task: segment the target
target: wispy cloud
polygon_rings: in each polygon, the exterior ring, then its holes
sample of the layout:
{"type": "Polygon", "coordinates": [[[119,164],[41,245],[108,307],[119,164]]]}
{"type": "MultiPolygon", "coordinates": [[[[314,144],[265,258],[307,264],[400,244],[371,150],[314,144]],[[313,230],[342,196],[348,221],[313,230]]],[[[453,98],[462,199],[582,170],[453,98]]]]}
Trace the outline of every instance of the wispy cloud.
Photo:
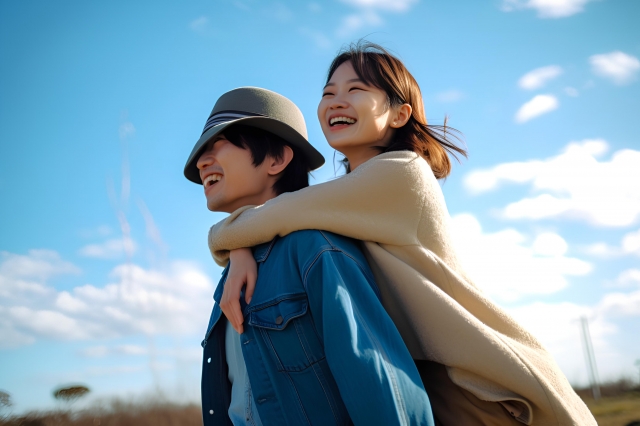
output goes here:
{"type": "Polygon", "coordinates": [[[501,7],[502,11],[509,12],[524,9],[532,9],[536,11],[539,18],[562,18],[574,15],[583,11],[586,4],[593,0],[503,0],[501,7]]]}
{"type": "Polygon", "coordinates": [[[608,79],[618,85],[622,85],[630,83],[635,79],[640,68],[640,59],[620,51],[615,51],[610,53],[593,55],[589,59],[594,73],[600,76],[608,79]]]}
{"type": "Polygon", "coordinates": [[[350,35],[366,26],[377,26],[382,25],[383,21],[376,11],[369,9],[357,13],[351,14],[343,18],[341,25],[336,31],[336,35],[339,37],[344,37],[350,35]]]}
{"type": "Polygon", "coordinates": [[[283,22],[290,21],[294,16],[293,12],[286,6],[282,3],[276,3],[269,6],[269,10],[272,15],[279,21],[283,22]]]}
{"type": "Polygon", "coordinates": [[[529,101],[522,105],[517,112],[515,116],[515,121],[518,123],[523,123],[541,115],[551,112],[559,107],[559,103],[556,97],[548,94],[537,95],[529,101]]]}
{"type": "MultiPolygon", "coordinates": [[[[559,155],[543,160],[533,160],[500,164],[490,169],[473,171],[464,177],[465,186],[472,192],[481,193],[497,189],[502,184],[506,183],[530,185],[533,191],[541,194],[508,204],[502,211],[503,216],[510,219],[524,219],[537,220],[551,218],[571,218],[600,226],[615,227],[633,226],[640,218],[640,150],[625,149],[615,152],[608,161],[601,158],[609,149],[606,141],[598,139],[570,143],[559,155]]],[[[625,243],[628,250],[640,250],[640,232],[629,236],[625,243]]]]}
{"type": "Polygon", "coordinates": [[[365,27],[373,27],[381,25],[384,21],[378,12],[386,12],[403,13],[408,11],[419,0],[341,0],[342,2],[351,6],[358,10],[356,13],[350,14],[343,19],[341,25],[336,31],[337,37],[346,37],[365,27]]]}
{"type": "Polygon", "coordinates": [[[438,93],[435,97],[438,102],[445,103],[451,103],[459,101],[463,99],[465,95],[462,91],[455,89],[445,91],[438,93]]]}
{"type": "Polygon", "coordinates": [[[399,12],[405,12],[412,6],[418,2],[418,0],[341,0],[342,2],[356,7],[374,9],[385,10],[399,12]]]}
{"type": "Polygon", "coordinates": [[[575,97],[579,96],[579,91],[573,87],[572,87],[569,86],[564,88],[564,91],[568,96],[575,97]]]}
{"type": "Polygon", "coordinates": [[[191,30],[199,34],[202,34],[208,29],[209,25],[209,21],[208,17],[204,16],[201,16],[191,21],[188,25],[191,30]]]}
{"type": "Polygon", "coordinates": [[[133,254],[137,247],[134,241],[128,237],[124,237],[122,238],[118,238],[110,239],[98,244],[90,244],[83,247],[78,251],[79,255],[86,257],[102,259],[117,259],[121,258],[126,254],[133,254]]]}
{"type": "Polygon", "coordinates": [[[299,29],[300,33],[306,37],[310,38],[315,44],[318,48],[325,49],[329,48],[331,45],[331,40],[323,32],[317,31],[304,27],[299,29]]]}
{"type": "Polygon", "coordinates": [[[322,7],[319,3],[313,2],[312,2],[308,4],[308,8],[311,12],[315,13],[319,13],[322,12],[322,7]]]}
{"type": "Polygon", "coordinates": [[[555,65],[541,67],[528,72],[519,79],[518,84],[522,89],[529,90],[535,90],[543,87],[550,81],[556,78],[563,73],[563,69],[559,66],[555,65]]]}
{"type": "Polygon", "coordinates": [[[90,358],[99,358],[114,355],[146,355],[148,352],[147,348],[137,345],[119,345],[110,347],[103,345],[93,346],[83,349],[80,353],[82,356],[90,358]]]}

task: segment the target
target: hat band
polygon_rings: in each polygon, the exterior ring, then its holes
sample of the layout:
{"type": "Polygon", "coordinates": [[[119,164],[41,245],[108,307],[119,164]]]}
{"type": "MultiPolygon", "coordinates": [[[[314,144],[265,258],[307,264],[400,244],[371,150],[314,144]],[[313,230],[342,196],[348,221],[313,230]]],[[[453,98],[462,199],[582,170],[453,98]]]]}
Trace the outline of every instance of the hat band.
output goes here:
{"type": "Polygon", "coordinates": [[[237,111],[228,110],[226,111],[221,111],[211,115],[207,121],[204,127],[203,134],[211,128],[220,124],[246,117],[265,116],[257,113],[252,113],[237,111]]]}

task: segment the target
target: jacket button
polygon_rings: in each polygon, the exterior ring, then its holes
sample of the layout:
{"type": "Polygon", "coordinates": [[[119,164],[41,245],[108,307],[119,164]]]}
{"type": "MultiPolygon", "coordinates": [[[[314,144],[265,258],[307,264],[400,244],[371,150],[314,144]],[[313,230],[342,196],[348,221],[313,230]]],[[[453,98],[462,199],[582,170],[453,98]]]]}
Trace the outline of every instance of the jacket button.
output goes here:
{"type": "Polygon", "coordinates": [[[278,316],[275,321],[277,325],[278,325],[282,324],[283,320],[283,317],[282,316],[278,316]]]}
{"type": "Polygon", "coordinates": [[[207,363],[210,363],[211,362],[211,358],[208,358],[207,361],[207,363]]]}
{"type": "Polygon", "coordinates": [[[214,414],[214,410],[209,410],[209,414],[212,415],[214,414]]]}

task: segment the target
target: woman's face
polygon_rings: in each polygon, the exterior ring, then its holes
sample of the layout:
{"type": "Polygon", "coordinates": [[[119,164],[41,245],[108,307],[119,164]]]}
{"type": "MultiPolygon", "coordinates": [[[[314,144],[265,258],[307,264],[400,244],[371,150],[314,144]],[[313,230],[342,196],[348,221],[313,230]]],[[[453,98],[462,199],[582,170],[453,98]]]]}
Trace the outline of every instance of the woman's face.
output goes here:
{"type": "Polygon", "coordinates": [[[371,148],[377,146],[387,146],[392,138],[394,130],[391,125],[395,116],[393,108],[389,107],[386,93],[381,89],[364,84],[358,77],[349,60],[338,67],[325,87],[318,109],[318,116],[324,135],[331,146],[345,155],[349,160],[352,170],[360,164],[376,155],[379,151],[371,148]]]}

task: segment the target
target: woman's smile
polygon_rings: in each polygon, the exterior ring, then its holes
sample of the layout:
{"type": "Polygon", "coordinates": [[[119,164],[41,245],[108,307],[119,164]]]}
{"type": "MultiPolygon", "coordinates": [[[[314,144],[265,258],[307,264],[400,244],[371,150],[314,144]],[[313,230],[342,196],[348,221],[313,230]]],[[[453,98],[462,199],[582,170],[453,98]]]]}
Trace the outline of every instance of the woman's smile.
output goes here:
{"type": "Polygon", "coordinates": [[[331,131],[335,131],[343,129],[348,127],[356,123],[357,121],[355,118],[348,116],[343,113],[335,113],[330,116],[328,120],[328,124],[331,129],[331,131]]]}

